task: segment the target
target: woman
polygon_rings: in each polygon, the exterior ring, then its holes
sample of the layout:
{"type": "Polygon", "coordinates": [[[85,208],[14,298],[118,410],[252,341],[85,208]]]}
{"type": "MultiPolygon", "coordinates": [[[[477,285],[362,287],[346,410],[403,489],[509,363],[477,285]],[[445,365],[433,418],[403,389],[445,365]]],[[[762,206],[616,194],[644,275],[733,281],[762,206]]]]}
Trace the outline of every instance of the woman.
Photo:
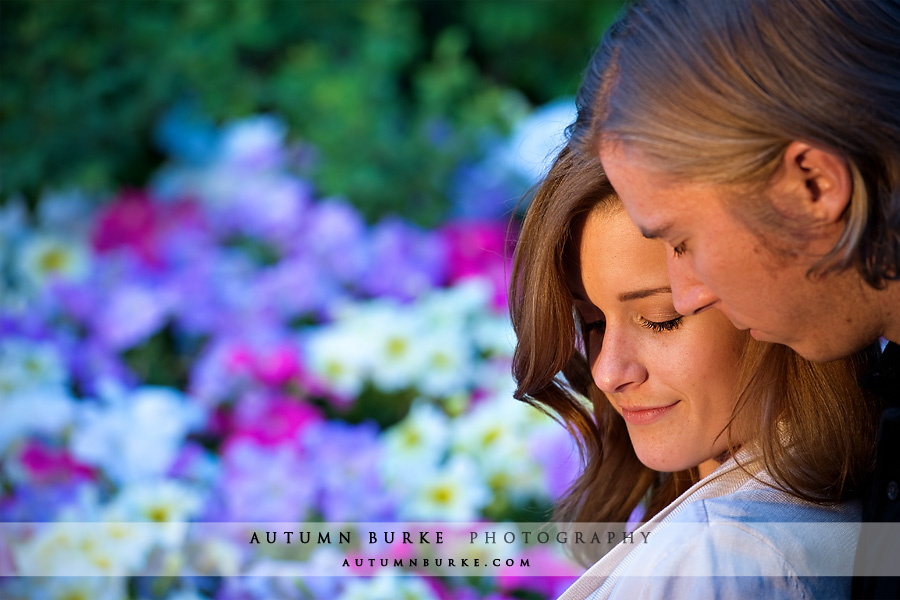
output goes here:
{"type": "Polygon", "coordinates": [[[807,362],[788,348],[756,342],[713,309],[685,318],[675,311],[666,271],[666,251],[660,242],[645,239],[628,218],[596,159],[580,158],[564,148],[539,189],[528,212],[517,247],[510,296],[512,318],[518,339],[513,369],[518,386],[516,397],[558,415],[580,444],[585,470],[556,509],[558,521],[623,523],[642,505],[644,525],[635,533],[652,533],[647,544],[620,544],[598,561],[562,598],[741,597],[834,597],[849,594],[849,578],[817,576],[837,572],[851,564],[858,530],[837,525],[817,529],[777,526],[778,522],[846,523],[858,520],[860,507],[850,499],[869,468],[874,444],[874,409],[856,386],[856,376],[867,360],[863,355],[823,365],[807,362]],[[690,526],[691,538],[678,538],[679,526],[690,526]]]}

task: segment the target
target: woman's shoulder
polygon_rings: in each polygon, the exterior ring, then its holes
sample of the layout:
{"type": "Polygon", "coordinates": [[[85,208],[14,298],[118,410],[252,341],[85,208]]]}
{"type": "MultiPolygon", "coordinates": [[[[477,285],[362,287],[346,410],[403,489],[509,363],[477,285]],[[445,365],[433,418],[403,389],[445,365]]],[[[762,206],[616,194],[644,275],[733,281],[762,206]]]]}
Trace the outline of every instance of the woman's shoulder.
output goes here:
{"type": "Polygon", "coordinates": [[[721,561],[734,561],[734,571],[769,569],[804,576],[822,574],[849,574],[860,530],[861,503],[857,500],[823,504],[806,501],[774,486],[762,472],[726,494],[710,496],[685,503],[653,532],[660,538],[670,537],[684,549],[693,547],[697,552],[714,549],[719,560],[717,568],[723,568],[721,561]]]}
{"type": "Polygon", "coordinates": [[[821,505],[801,500],[752,477],[744,478],[732,472],[697,488],[668,507],[665,518],[641,528],[649,531],[618,565],[597,592],[597,597],[688,598],[722,598],[741,597],[792,598],[846,597],[849,593],[850,576],[859,530],[860,506],[855,502],[821,505]]]}
{"type": "Polygon", "coordinates": [[[739,597],[791,598],[845,597],[848,593],[859,524],[846,519],[859,511],[841,506],[820,506],[775,495],[754,492],[737,491],[729,496],[696,501],[687,505],[670,519],[654,528],[640,554],[610,584],[612,598],[626,597],[638,589],[648,598],[739,597]]]}
{"type": "Polygon", "coordinates": [[[842,502],[822,503],[811,502],[797,497],[775,486],[773,482],[763,475],[757,478],[749,477],[743,485],[727,493],[709,496],[685,504],[677,514],[673,515],[673,520],[692,521],[756,523],[785,522],[807,522],[818,523],[859,522],[861,518],[861,503],[857,500],[850,500],[842,502]]]}

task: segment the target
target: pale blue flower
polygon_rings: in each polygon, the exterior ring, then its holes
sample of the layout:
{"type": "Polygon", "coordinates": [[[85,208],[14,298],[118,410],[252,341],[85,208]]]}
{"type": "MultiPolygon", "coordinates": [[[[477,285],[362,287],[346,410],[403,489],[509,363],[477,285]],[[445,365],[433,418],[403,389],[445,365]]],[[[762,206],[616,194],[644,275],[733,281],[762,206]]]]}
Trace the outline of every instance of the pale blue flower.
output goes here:
{"type": "Polygon", "coordinates": [[[99,401],[87,402],[79,406],[75,421],[76,425],[70,439],[70,451],[79,461],[101,468],[114,482],[122,483],[164,476],[171,467],[188,432],[199,425],[202,415],[199,408],[174,389],[147,386],[128,393],[120,390],[107,392],[99,401]]]}

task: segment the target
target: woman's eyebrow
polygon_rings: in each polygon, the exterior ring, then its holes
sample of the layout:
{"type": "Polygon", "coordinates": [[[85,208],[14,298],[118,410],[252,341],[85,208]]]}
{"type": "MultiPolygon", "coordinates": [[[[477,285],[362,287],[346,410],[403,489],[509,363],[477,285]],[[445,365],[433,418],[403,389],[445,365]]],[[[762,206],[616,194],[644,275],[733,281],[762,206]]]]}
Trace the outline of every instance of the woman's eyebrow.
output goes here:
{"type": "Polygon", "coordinates": [[[656,288],[626,292],[619,294],[618,299],[622,302],[645,298],[653,295],[667,293],[671,294],[671,287],[667,286],[656,288]]]}

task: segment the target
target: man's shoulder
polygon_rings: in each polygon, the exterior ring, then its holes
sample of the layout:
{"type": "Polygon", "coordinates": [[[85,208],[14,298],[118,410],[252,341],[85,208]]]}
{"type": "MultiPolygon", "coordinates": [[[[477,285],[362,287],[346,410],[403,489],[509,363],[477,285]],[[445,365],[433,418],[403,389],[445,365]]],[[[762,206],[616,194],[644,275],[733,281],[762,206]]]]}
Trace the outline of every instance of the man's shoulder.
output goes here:
{"type": "Polygon", "coordinates": [[[900,406],[900,344],[893,342],[887,342],[874,366],[860,379],[860,387],[882,398],[886,407],[892,406],[896,407],[900,406]]]}

